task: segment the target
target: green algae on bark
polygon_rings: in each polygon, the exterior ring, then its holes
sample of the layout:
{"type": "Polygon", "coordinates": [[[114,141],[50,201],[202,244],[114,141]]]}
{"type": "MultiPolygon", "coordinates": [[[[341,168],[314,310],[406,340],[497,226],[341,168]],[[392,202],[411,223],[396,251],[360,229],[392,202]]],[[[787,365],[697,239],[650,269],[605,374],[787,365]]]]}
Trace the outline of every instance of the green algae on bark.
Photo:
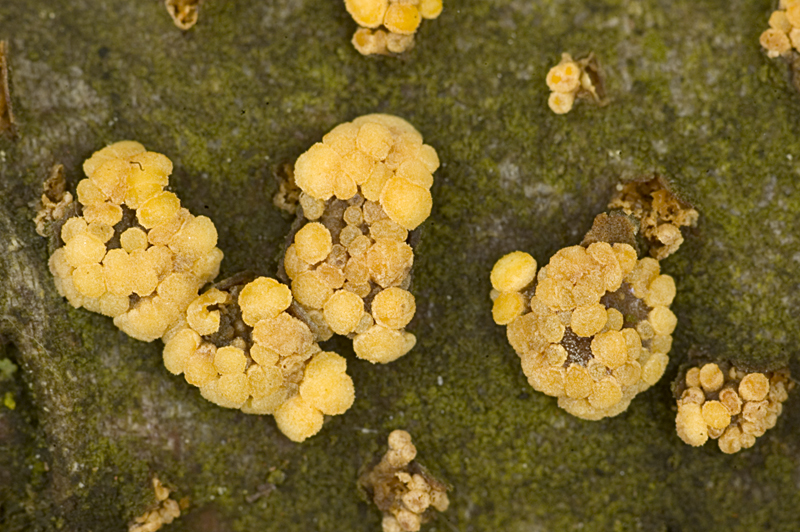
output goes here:
{"type": "Polygon", "coordinates": [[[9,0],[3,5],[0,36],[10,40],[10,88],[19,137],[0,140],[0,328],[20,369],[13,378],[31,398],[12,411],[31,438],[0,435],[1,444],[14,451],[0,469],[13,475],[15,489],[1,492],[0,517],[19,529],[119,530],[154,502],[150,479],[155,474],[192,505],[168,530],[376,530],[381,518],[357,493],[358,470],[378,455],[389,431],[400,427],[412,433],[431,473],[454,484],[450,509],[429,530],[797,530],[800,413],[792,396],[780,421],[753,448],[734,456],[686,446],[676,437],[669,382],[691,347],[702,346],[716,359],[734,359],[760,366],[796,366],[800,209],[796,183],[800,168],[800,102],[783,65],[765,60],[757,40],[772,7],[770,2],[588,0],[583,2],[464,0],[419,28],[420,45],[402,58],[363,58],[348,43],[355,26],[340,3],[323,1],[205,2],[199,23],[187,33],[176,30],[160,2],[9,0]],[[289,222],[270,201],[277,187],[271,175],[338,123],[372,112],[388,112],[408,119],[440,154],[432,214],[415,255],[416,318],[408,327],[420,340],[410,354],[386,368],[358,362],[343,341],[330,346],[347,357],[358,394],[353,408],[301,446],[286,441],[271,420],[216,408],[163,368],[159,345],[138,342],[118,333],[109,320],[68,306],[56,293],[48,273],[46,242],[33,232],[34,206],[52,164],[63,163],[71,191],[81,176],[80,163],[100,147],[117,140],[133,138],[174,160],[173,188],[191,211],[214,219],[224,254],[222,277],[246,268],[275,271],[289,222]],[[616,181],[656,172],[702,213],[699,227],[661,268],[676,279],[678,327],[666,377],[617,418],[590,423],[570,418],[551,399],[530,391],[501,328],[491,323],[488,274],[495,259],[514,249],[529,249],[540,264],[566,245],[575,245],[604,208],[616,181]],[[564,117],[548,110],[545,74],[563,50],[579,57],[592,50],[603,66],[609,106],[579,105],[564,117]],[[276,470],[285,473],[285,481],[255,500],[276,470]],[[29,461],[35,440],[51,453],[29,461]],[[30,465],[35,476],[15,475],[30,465]]]}

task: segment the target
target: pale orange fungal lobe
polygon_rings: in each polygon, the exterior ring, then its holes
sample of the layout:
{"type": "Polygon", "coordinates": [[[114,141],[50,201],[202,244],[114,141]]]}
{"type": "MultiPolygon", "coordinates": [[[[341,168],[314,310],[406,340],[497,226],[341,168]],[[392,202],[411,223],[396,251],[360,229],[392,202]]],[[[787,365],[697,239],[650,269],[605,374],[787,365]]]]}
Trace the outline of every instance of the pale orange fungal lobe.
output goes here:
{"type": "Polygon", "coordinates": [[[770,390],[770,385],[769,381],[765,375],[761,373],[751,373],[744,377],[739,384],[739,394],[744,401],[761,401],[765,399],[770,390]]]}
{"type": "Polygon", "coordinates": [[[356,336],[353,344],[356,355],[360,358],[373,363],[386,363],[394,361],[409,352],[416,343],[416,338],[410,333],[386,328],[376,324],[362,334],[356,336]]]}
{"type": "Polygon", "coordinates": [[[368,28],[378,28],[383,22],[384,17],[389,6],[388,0],[345,0],[345,5],[348,12],[359,25],[368,28]]]}
{"type": "Polygon", "coordinates": [[[403,35],[410,35],[415,32],[421,21],[421,16],[416,6],[412,4],[403,4],[395,2],[389,5],[384,18],[383,24],[390,32],[403,35]]]}
{"type": "Polygon", "coordinates": [[[323,309],[325,320],[331,328],[336,334],[345,335],[354,331],[360,322],[364,311],[364,304],[362,298],[352,292],[345,290],[340,290],[335,293],[325,304],[323,309]]]}
{"type": "Polygon", "coordinates": [[[531,255],[520,251],[516,251],[506,255],[497,261],[492,270],[490,278],[493,288],[501,292],[519,292],[533,281],[536,274],[537,264],[535,260],[531,255]]]}
{"type": "MultiPolygon", "coordinates": [[[[608,320],[608,313],[606,307],[599,303],[580,306],[573,310],[571,316],[570,327],[575,334],[582,337],[590,337],[600,332],[606,324],[608,320]]],[[[624,336],[622,340],[624,343],[624,336]]]]}
{"type": "Polygon", "coordinates": [[[525,298],[520,293],[514,292],[501,293],[494,301],[492,312],[494,321],[499,325],[506,325],[510,323],[524,312],[525,308],[525,298]]]}
{"type": "Polygon", "coordinates": [[[332,247],[332,240],[330,232],[325,226],[320,223],[315,222],[305,225],[295,236],[295,251],[299,258],[310,264],[314,264],[323,261],[329,254],[332,247]]]}

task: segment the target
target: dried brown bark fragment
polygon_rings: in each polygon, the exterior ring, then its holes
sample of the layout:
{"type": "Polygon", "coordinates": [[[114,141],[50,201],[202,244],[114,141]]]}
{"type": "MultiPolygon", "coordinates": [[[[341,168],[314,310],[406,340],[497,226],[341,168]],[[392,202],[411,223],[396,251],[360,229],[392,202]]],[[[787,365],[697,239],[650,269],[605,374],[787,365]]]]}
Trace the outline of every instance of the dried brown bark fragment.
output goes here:
{"type": "Polygon", "coordinates": [[[8,78],[8,66],[9,46],[7,41],[0,41],[0,133],[4,133],[14,137],[16,134],[16,123],[13,115],[8,78]]]}
{"type": "Polygon", "coordinates": [[[592,228],[587,233],[581,243],[582,246],[587,247],[595,242],[620,243],[628,244],[637,249],[636,235],[639,229],[634,219],[624,214],[616,212],[612,212],[611,214],[603,213],[595,217],[592,228]]]}
{"type": "Polygon", "coordinates": [[[40,236],[49,237],[55,234],[53,222],[62,221],[77,211],[77,207],[73,203],[73,195],[66,191],[66,183],[63,164],[56,164],[51,168],[50,176],[44,184],[43,191],[40,201],[40,206],[35,219],[36,231],[40,236]]]}

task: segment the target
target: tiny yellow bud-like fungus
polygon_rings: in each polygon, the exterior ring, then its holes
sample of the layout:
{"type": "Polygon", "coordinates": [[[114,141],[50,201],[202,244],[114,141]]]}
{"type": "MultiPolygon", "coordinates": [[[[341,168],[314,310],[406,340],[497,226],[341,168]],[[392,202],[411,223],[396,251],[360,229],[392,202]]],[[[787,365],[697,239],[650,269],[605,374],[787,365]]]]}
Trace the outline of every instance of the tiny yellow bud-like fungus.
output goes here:
{"type": "Polygon", "coordinates": [[[345,7],[359,27],[352,39],[352,44],[362,55],[400,53],[414,47],[414,35],[420,24],[422,19],[436,19],[442,11],[442,0],[345,0],[345,7]]]}
{"type": "Polygon", "coordinates": [[[359,479],[360,486],[366,491],[383,514],[382,528],[383,532],[415,532],[434,517],[433,510],[444,512],[449,506],[446,486],[434,477],[422,466],[415,461],[417,451],[408,432],[401,430],[395,430],[388,437],[389,449],[378,464],[359,479]]]}
{"type": "Polygon", "coordinates": [[[587,58],[576,61],[567,53],[563,53],[561,61],[549,70],[545,80],[551,92],[548,101],[549,108],[556,114],[564,114],[569,112],[573,106],[576,98],[590,99],[596,103],[602,103],[604,95],[599,66],[592,53],[587,58]]]}
{"type": "Polygon", "coordinates": [[[83,214],[68,218],[61,227],[60,236],[63,245],[57,248],[49,260],[57,290],[73,305],[113,317],[115,325],[132,337],[145,341],[157,340],[183,314],[202,286],[216,277],[223,254],[217,246],[217,232],[213,222],[204,216],[195,217],[184,208],[175,194],[165,190],[173,165],[165,155],[147,151],[138,142],[122,141],[101,149],[83,164],[87,177],[77,185],[78,204],[83,214]]]}
{"type": "Polygon", "coordinates": [[[314,322],[317,339],[322,342],[335,333],[353,337],[356,355],[374,363],[387,363],[405,354],[416,344],[415,336],[403,330],[413,317],[416,309],[415,298],[409,290],[414,259],[413,232],[431,213],[433,174],[440,164],[435,149],[423,143],[422,135],[407,122],[391,115],[367,115],[336,127],[297,159],[293,176],[301,191],[299,229],[295,233],[284,257],[283,267],[297,305],[314,322]]]}
{"type": "Polygon", "coordinates": [[[274,415],[279,429],[293,441],[302,441],[319,432],[325,416],[342,414],[352,405],[355,395],[352,379],[346,374],[346,360],[335,353],[321,351],[308,325],[288,312],[292,304],[291,292],[288,287],[270,278],[259,277],[251,281],[232,279],[206,291],[189,305],[184,320],[165,335],[164,364],[174,374],[184,374],[187,382],[198,387],[204,398],[223,407],[240,409],[245,413],[274,415]]]}
{"type": "Polygon", "coordinates": [[[717,439],[720,450],[728,455],[753,446],[757,438],[775,425],[783,409],[782,403],[788,398],[788,392],[795,387],[787,368],[770,372],[746,372],[727,362],[702,364],[686,369],[679,378],[675,388],[678,410],[676,418],[676,430],[679,437],[686,443],[693,446],[703,445],[708,439],[717,439]]]}

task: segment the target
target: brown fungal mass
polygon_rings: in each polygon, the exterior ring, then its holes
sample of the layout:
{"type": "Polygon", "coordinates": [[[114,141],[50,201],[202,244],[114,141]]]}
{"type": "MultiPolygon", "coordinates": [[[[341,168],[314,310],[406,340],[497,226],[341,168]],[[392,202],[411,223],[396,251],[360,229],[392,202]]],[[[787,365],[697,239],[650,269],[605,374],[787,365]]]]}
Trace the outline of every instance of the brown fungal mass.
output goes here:
{"type": "Polygon", "coordinates": [[[71,210],[75,208],[72,194],[66,190],[66,183],[63,165],[57,164],[51,168],[50,176],[45,182],[34,222],[36,226],[36,232],[41,236],[48,237],[52,236],[53,228],[57,221],[67,218],[71,210]]]}
{"type": "Polygon", "coordinates": [[[705,364],[687,368],[679,378],[675,389],[678,408],[676,419],[676,430],[679,437],[686,443],[693,446],[701,446],[709,439],[717,439],[720,450],[728,455],[753,446],[757,438],[775,425],[783,409],[782,403],[788,398],[788,392],[795,387],[787,368],[772,372],[747,372],[727,362],[705,364]]]}
{"type": "Polygon", "coordinates": [[[414,44],[414,35],[423,18],[436,19],[442,11],[442,0],[345,0],[345,6],[348,12],[360,27],[353,36],[352,43],[359,52],[364,55],[380,54],[385,55],[402,53],[412,48],[414,44]]]}
{"type": "Polygon", "coordinates": [[[359,479],[359,483],[368,493],[383,514],[382,528],[383,532],[411,532],[420,530],[421,525],[433,518],[432,510],[443,512],[447,510],[449,502],[446,492],[446,486],[415,461],[417,451],[408,432],[401,430],[395,430],[388,437],[389,449],[378,464],[359,479]]]}
{"type": "Polygon", "coordinates": [[[434,149],[423,143],[421,135],[406,121],[390,115],[368,115],[336,127],[297,159],[294,172],[295,181],[301,190],[302,223],[285,254],[283,266],[300,312],[307,317],[320,341],[328,339],[333,333],[351,336],[357,356],[375,363],[387,363],[405,354],[416,344],[415,336],[403,330],[415,313],[415,300],[409,290],[414,257],[409,231],[414,230],[429,216],[432,204],[430,189],[439,161],[434,149]]]}
{"type": "Polygon", "coordinates": [[[669,191],[659,176],[643,181],[634,181],[624,184],[609,204],[608,209],[618,209],[640,221],[640,233],[648,242],[651,255],[660,261],[675,252],[684,241],[680,228],[696,225],[699,215],[696,210],[669,191]]]}
{"type": "Polygon", "coordinates": [[[273,204],[278,208],[291,214],[295,214],[299,202],[300,190],[294,181],[293,164],[287,163],[280,166],[275,173],[275,177],[278,182],[278,189],[273,197],[273,204]]]}
{"type": "Polygon", "coordinates": [[[676,318],[668,308],[676,294],[672,277],[661,275],[658,262],[650,257],[639,260],[632,246],[619,243],[595,242],[585,246],[574,246],[562,249],[536,275],[536,262],[527,253],[515,252],[499,259],[492,272],[493,315],[497,324],[507,324],[507,338],[521,359],[523,371],[534,389],[559,398],[558,405],[577,417],[593,420],[616,415],[625,410],[635,395],[656,383],[662,376],[667,364],[676,318]]]}
{"type": "Polygon", "coordinates": [[[270,278],[259,277],[253,280],[236,280],[209,289],[190,304],[183,319],[165,335],[164,364],[172,374],[184,374],[187,382],[200,388],[203,397],[219,406],[241,409],[244,413],[273,415],[280,430],[293,441],[301,442],[321,430],[325,415],[341,415],[352,405],[355,395],[352,379],[346,374],[346,360],[337,354],[320,350],[307,323],[287,313],[292,303],[292,294],[288,287],[270,278]]]}
{"type": "Polygon", "coordinates": [[[178,319],[203,285],[216,277],[223,254],[217,246],[217,233],[212,221],[204,216],[195,217],[181,206],[176,194],[164,190],[172,170],[172,162],[163,155],[148,151],[138,142],[123,141],[104,148],[85,161],[83,168],[88,178],[79,182],[76,191],[81,214],[66,219],[60,229],[61,246],[52,254],[49,264],[57,289],[72,305],[113,317],[115,325],[132,337],[145,341],[157,340],[178,319]]]}

